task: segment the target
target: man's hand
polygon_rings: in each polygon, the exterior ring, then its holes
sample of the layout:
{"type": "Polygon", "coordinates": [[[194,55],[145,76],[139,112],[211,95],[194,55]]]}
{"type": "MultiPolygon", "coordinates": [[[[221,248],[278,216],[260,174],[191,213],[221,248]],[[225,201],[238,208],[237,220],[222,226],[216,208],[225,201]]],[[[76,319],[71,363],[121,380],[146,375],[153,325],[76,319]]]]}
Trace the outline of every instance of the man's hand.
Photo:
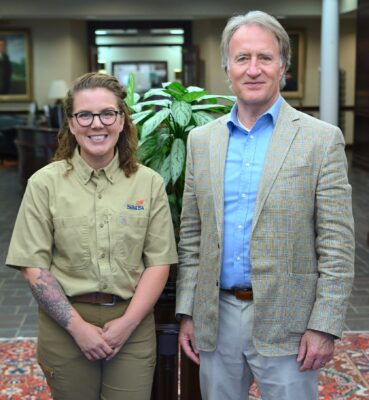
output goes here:
{"type": "Polygon", "coordinates": [[[194,336],[194,327],[192,317],[188,316],[184,316],[180,323],[179,342],[181,347],[187,356],[194,362],[199,365],[200,363],[198,352],[195,345],[194,336]]]}
{"type": "Polygon", "coordinates": [[[328,333],[312,330],[306,330],[301,340],[297,357],[297,361],[302,363],[299,371],[305,371],[310,369],[315,370],[323,367],[326,363],[332,359],[334,350],[334,337],[328,333]]]}

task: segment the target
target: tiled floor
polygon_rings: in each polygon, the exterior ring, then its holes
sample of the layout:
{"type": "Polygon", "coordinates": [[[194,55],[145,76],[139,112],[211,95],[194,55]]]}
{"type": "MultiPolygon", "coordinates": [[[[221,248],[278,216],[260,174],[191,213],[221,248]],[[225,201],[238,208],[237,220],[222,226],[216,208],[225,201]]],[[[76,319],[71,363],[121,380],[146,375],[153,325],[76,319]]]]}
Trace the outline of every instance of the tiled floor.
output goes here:
{"type": "Polygon", "coordinates": [[[16,167],[10,168],[0,167],[0,337],[36,336],[37,328],[37,307],[28,287],[19,271],[8,268],[4,266],[8,247],[14,223],[21,199],[22,195],[18,178],[18,172],[16,167]]]}
{"type": "MultiPolygon", "coordinates": [[[[0,166],[0,338],[24,336],[25,337],[36,336],[37,330],[37,307],[26,284],[18,271],[4,267],[6,254],[15,218],[21,199],[21,191],[19,186],[17,169],[9,167],[5,168],[0,166]]],[[[356,168],[350,168],[350,181],[353,187],[353,203],[356,226],[356,258],[355,267],[356,273],[354,289],[351,297],[345,326],[345,330],[369,330],[369,247],[367,243],[367,237],[369,230],[369,173],[356,168]]]]}

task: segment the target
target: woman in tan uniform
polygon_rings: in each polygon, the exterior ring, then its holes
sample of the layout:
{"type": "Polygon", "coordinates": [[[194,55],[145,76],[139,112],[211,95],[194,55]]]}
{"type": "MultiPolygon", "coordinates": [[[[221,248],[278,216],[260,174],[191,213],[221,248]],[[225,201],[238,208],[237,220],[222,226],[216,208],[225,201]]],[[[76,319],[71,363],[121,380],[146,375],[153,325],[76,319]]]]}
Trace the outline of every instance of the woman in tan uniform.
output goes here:
{"type": "Polygon", "coordinates": [[[149,399],[155,363],[155,328],[152,310],[166,283],[170,264],[177,261],[174,236],[168,203],[163,181],[157,173],[137,163],[135,156],[137,137],[124,100],[126,93],[115,77],[103,74],[89,73],[76,80],[64,103],[66,119],[59,135],[59,145],[53,162],[37,172],[30,179],[17,217],[6,264],[21,269],[39,305],[38,360],[45,374],[55,400],[142,400],[149,399]]]}

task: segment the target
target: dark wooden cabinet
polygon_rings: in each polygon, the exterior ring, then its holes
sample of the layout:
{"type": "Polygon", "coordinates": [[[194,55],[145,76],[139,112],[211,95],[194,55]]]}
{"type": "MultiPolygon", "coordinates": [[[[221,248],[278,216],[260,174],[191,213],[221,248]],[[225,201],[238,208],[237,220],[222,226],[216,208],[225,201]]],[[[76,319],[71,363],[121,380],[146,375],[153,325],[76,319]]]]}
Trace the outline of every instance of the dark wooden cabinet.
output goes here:
{"type": "Polygon", "coordinates": [[[24,126],[19,126],[16,128],[17,134],[15,141],[14,141],[17,147],[18,155],[18,165],[20,182],[24,190],[25,188],[29,177],[35,172],[47,164],[52,158],[57,146],[57,137],[58,129],[43,128],[24,126]]]}

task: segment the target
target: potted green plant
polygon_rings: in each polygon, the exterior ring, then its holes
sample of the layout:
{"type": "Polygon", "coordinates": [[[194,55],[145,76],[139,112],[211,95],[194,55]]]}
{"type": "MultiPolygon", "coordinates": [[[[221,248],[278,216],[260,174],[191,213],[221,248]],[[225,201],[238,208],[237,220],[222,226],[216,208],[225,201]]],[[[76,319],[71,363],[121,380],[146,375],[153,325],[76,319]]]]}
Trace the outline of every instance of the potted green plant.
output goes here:
{"type": "Polygon", "coordinates": [[[184,186],[186,151],[186,145],[188,134],[193,128],[206,124],[221,115],[229,112],[235,100],[235,96],[212,95],[202,88],[194,86],[185,87],[177,81],[164,83],[161,88],[154,88],[139,96],[135,91],[134,77],[131,73],[128,81],[126,102],[132,112],[131,117],[138,130],[139,138],[139,145],[138,156],[141,163],[150,167],[160,173],[164,180],[171,209],[173,223],[177,234],[178,230],[184,186]]]}

